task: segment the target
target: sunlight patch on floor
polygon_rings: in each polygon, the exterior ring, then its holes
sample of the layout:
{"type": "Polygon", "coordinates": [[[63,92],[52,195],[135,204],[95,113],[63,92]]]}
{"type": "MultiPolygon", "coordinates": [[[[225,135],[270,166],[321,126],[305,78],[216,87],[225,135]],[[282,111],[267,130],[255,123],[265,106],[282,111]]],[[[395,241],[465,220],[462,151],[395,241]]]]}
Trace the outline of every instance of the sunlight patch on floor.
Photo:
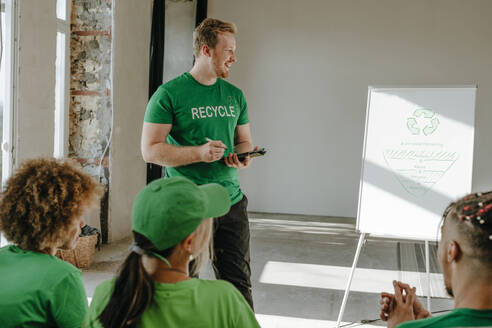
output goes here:
{"type": "MultiPolygon", "coordinates": [[[[256,314],[256,317],[259,323],[262,328],[297,328],[301,327],[318,328],[336,328],[336,321],[320,320],[308,319],[293,317],[282,316],[272,315],[256,314]]],[[[367,324],[354,323],[353,327],[354,326],[365,328],[374,327],[381,327],[367,324]]],[[[341,325],[349,324],[346,322],[342,322],[341,325]]],[[[345,328],[349,328],[353,325],[349,325],[345,328]]]]}
{"type": "MultiPolygon", "coordinates": [[[[323,265],[269,261],[265,266],[259,280],[260,283],[306,287],[339,290],[345,290],[351,268],[347,267],[323,265]]],[[[398,280],[417,287],[417,293],[420,297],[426,295],[427,285],[426,273],[407,271],[356,268],[350,291],[358,292],[377,293],[384,291],[390,292],[393,291],[392,280],[398,280]]],[[[442,274],[431,273],[431,297],[448,297],[445,291],[442,274]]]]}

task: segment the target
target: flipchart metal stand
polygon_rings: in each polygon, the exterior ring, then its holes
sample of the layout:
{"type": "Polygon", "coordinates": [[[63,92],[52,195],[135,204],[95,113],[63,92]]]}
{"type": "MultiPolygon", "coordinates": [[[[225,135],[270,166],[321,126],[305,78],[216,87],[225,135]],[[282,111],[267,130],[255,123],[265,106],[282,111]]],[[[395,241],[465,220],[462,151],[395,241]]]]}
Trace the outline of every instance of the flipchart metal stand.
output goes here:
{"type": "MultiPolygon", "coordinates": [[[[339,328],[342,320],[348,298],[352,281],[361,251],[366,241],[366,233],[361,233],[358,243],[352,266],[345,291],[342,303],[339,313],[336,327],[339,328]]],[[[427,288],[427,308],[430,313],[431,311],[431,296],[430,271],[429,248],[429,242],[425,240],[425,248],[426,266],[427,288]]]]}

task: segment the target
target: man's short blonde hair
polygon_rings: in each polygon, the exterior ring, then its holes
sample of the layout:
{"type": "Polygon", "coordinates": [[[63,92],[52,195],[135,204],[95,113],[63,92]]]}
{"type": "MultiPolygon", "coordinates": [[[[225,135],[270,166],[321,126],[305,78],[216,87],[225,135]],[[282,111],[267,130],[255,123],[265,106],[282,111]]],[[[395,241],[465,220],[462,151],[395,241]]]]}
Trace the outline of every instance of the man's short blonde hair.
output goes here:
{"type": "Polygon", "coordinates": [[[237,30],[235,25],[231,22],[227,22],[212,18],[206,18],[194,31],[194,53],[195,57],[199,57],[203,45],[207,45],[209,47],[213,49],[217,45],[218,41],[218,35],[221,33],[227,32],[235,34],[237,30]]]}

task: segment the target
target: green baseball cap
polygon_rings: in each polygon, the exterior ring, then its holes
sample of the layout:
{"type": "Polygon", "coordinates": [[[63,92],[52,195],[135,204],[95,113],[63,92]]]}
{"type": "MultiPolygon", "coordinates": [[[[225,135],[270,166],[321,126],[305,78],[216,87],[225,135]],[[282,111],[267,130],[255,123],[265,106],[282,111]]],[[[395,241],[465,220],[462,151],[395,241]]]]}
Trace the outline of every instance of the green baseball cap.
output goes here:
{"type": "Polygon", "coordinates": [[[230,197],[226,189],[218,184],[212,183],[199,186],[184,177],[160,178],[150,183],[139,192],[134,201],[132,215],[132,230],[141,234],[150,240],[157,250],[163,250],[178,244],[193,232],[204,219],[223,216],[230,210],[230,197]]]}

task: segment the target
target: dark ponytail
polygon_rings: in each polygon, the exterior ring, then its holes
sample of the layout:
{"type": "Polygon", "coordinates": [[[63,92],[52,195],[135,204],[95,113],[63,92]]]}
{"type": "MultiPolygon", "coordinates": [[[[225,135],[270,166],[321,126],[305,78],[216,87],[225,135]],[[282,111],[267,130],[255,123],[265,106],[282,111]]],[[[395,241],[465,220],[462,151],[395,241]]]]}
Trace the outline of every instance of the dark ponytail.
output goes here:
{"type": "MultiPolygon", "coordinates": [[[[152,301],[154,293],[154,283],[152,279],[146,271],[142,263],[142,256],[132,251],[125,260],[120,269],[119,274],[115,280],[113,292],[105,308],[99,316],[99,321],[104,328],[132,328],[136,326],[145,310],[149,307],[152,301]]],[[[154,247],[149,240],[140,234],[134,232],[135,243],[144,250],[151,250],[155,251],[154,247]]],[[[166,250],[156,252],[166,257],[169,256],[174,247],[166,250]]]]}

